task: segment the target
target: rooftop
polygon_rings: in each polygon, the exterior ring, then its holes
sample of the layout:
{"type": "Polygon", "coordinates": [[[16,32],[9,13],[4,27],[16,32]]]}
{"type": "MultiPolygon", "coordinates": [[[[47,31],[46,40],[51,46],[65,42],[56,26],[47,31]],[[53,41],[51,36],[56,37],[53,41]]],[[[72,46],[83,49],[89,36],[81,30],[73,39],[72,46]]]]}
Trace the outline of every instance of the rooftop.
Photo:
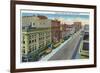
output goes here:
{"type": "Polygon", "coordinates": [[[28,26],[22,28],[22,32],[25,32],[36,31],[46,30],[51,29],[50,27],[46,28],[42,28],[30,27],[29,26],[27,27],[28,26]]]}

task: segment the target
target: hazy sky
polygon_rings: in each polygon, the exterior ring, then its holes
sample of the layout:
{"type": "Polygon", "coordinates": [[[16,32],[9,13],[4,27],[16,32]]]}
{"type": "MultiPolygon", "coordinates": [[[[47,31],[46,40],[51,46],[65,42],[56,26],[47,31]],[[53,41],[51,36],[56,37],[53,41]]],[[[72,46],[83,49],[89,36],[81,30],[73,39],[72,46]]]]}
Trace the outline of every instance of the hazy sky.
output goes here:
{"type": "Polygon", "coordinates": [[[65,23],[70,24],[75,21],[79,21],[83,22],[83,26],[85,24],[89,24],[89,14],[88,13],[84,13],[84,15],[83,15],[78,12],[72,12],[74,13],[69,14],[71,13],[57,13],[53,14],[41,13],[22,13],[22,16],[28,16],[39,15],[43,15],[48,17],[48,19],[56,19],[61,20],[62,23],[65,23]]]}

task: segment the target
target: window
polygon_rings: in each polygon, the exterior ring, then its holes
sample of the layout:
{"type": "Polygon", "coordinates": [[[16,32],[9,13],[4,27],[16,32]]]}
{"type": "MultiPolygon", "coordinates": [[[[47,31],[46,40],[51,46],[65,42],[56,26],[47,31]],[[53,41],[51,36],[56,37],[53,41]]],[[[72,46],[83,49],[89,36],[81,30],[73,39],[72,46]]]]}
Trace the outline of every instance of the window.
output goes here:
{"type": "Polygon", "coordinates": [[[32,24],[35,25],[35,23],[32,24]]]}
{"type": "Polygon", "coordinates": [[[36,38],[35,41],[36,43],[36,38]]]}
{"type": "Polygon", "coordinates": [[[22,52],[25,53],[25,49],[23,49],[22,52]]]}
{"type": "Polygon", "coordinates": [[[29,40],[29,45],[31,42],[31,40],[29,40]]]}
{"type": "Polygon", "coordinates": [[[89,34],[85,34],[83,38],[83,40],[89,40],[89,34]]]}
{"type": "Polygon", "coordinates": [[[23,44],[25,44],[25,41],[23,41],[23,44]]]}
{"type": "Polygon", "coordinates": [[[29,54],[31,51],[31,47],[28,52],[29,54]]]}
{"type": "Polygon", "coordinates": [[[32,44],[34,41],[35,40],[32,40],[32,44]]]}
{"type": "Polygon", "coordinates": [[[83,50],[89,51],[89,43],[83,43],[83,50]]]}

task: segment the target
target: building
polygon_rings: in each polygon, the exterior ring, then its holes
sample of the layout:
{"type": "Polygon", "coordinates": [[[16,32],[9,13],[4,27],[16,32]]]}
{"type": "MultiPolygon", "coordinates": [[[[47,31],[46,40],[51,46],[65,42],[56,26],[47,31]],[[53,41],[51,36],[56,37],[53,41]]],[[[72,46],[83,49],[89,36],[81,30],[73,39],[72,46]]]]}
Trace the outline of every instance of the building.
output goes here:
{"type": "Polygon", "coordinates": [[[36,15],[32,16],[23,16],[22,19],[22,23],[23,25],[21,26],[26,26],[30,25],[35,28],[46,28],[51,27],[51,20],[50,20],[45,16],[37,16],[39,15],[35,16],[36,15]]]}
{"type": "Polygon", "coordinates": [[[75,28],[75,32],[79,31],[82,27],[82,23],[80,22],[73,22],[73,24],[75,28]]]}
{"type": "MultiPolygon", "coordinates": [[[[51,33],[52,41],[53,45],[59,44],[57,43],[59,43],[61,38],[60,25],[60,21],[56,20],[51,20],[51,33]]],[[[57,46],[58,46],[59,45],[57,45],[57,46]]]]}
{"type": "Polygon", "coordinates": [[[81,59],[82,58],[89,58],[89,25],[87,24],[85,25],[84,26],[84,32],[83,37],[82,46],[80,50],[81,59]]]}
{"type": "Polygon", "coordinates": [[[63,40],[64,41],[68,39],[69,37],[75,33],[75,28],[73,24],[62,24],[61,27],[61,37],[63,40]]]}
{"type": "Polygon", "coordinates": [[[47,17],[43,16],[25,16],[23,17],[22,18],[22,24],[23,22],[22,27],[22,39],[21,37],[22,45],[22,61],[34,61],[39,60],[39,59],[45,51],[45,50],[49,48],[47,47],[50,47],[51,41],[51,22],[47,17]]]}
{"type": "Polygon", "coordinates": [[[60,29],[61,35],[61,39],[65,39],[64,38],[66,35],[66,24],[61,24],[60,29]]]}
{"type": "Polygon", "coordinates": [[[60,26],[61,30],[60,28],[61,34],[61,41],[64,42],[64,40],[67,40],[67,38],[69,34],[68,35],[69,32],[67,28],[67,24],[61,24],[61,28],[60,26]]]}
{"type": "Polygon", "coordinates": [[[71,35],[75,33],[75,28],[73,24],[67,24],[66,28],[67,32],[67,35],[71,35]]]}

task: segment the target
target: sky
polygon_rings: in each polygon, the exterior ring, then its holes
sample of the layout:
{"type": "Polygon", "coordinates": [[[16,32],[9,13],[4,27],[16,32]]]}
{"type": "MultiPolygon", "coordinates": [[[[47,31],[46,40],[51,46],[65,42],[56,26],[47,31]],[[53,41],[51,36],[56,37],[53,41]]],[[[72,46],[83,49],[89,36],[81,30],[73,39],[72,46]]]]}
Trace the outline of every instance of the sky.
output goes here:
{"type": "Polygon", "coordinates": [[[22,16],[33,16],[33,15],[43,15],[48,17],[48,19],[57,19],[60,20],[62,23],[66,23],[66,24],[72,24],[74,21],[80,21],[83,22],[83,26],[84,24],[89,24],[89,13],[82,12],[82,13],[79,12],[64,12],[64,13],[62,12],[62,13],[57,13],[57,12],[53,14],[50,14],[50,13],[28,13],[28,12],[27,13],[24,13],[23,11],[22,16]],[[82,14],[83,13],[83,14],[82,14]]]}

